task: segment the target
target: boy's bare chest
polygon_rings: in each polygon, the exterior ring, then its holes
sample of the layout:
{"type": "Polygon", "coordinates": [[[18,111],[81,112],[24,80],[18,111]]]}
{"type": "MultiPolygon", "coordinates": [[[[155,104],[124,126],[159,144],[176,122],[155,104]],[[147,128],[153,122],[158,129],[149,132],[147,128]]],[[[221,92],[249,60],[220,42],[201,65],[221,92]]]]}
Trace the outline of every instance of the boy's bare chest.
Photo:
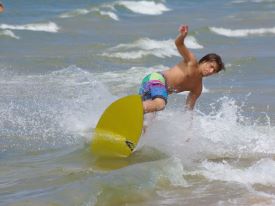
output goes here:
{"type": "Polygon", "coordinates": [[[195,76],[189,75],[184,75],[180,78],[179,76],[174,82],[174,86],[177,91],[178,92],[187,91],[191,91],[193,90],[200,85],[201,85],[201,79],[195,76]]]}
{"type": "Polygon", "coordinates": [[[176,92],[189,91],[193,90],[202,84],[202,80],[200,76],[195,72],[193,71],[196,71],[196,68],[191,67],[187,67],[189,66],[185,64],[179,64],[165,72],[168,82],[168,87],[170,92],[176,92]]]}
{"type": "Polygon", "coordinates": [[[201,83],[201,79],[197,74],[193,72],[189,72],[188,70],[184,71],[180,71],[176,73],[175,74],[172,83],[178,92],[185,91],[190,91],[194,89],[197,85],[201,83]]]}

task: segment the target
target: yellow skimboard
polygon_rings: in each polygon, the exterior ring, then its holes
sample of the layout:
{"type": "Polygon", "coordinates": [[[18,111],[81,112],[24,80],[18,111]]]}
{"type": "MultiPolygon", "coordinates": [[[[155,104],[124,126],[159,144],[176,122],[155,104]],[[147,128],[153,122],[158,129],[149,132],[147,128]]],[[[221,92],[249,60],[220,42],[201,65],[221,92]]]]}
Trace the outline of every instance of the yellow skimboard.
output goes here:
{"type": "Polygon", "coordinates": [[[136,146],[140,137],[142,133],[143,123],[143,111],[142,100],[140,95],[131,95],[119,99],[112,103],[104,112],[98,122],[94,131],[91,143],[91,147],[92,153],[96,156],[119,157],[128,157],[132,152],[136,146]]]}

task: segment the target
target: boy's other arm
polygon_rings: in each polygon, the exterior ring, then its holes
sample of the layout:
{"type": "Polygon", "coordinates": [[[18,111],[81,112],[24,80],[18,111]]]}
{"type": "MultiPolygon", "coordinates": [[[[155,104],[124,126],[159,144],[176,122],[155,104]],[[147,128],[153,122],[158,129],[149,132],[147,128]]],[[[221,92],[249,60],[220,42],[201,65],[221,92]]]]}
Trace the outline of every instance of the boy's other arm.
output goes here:
{"type": "Polygon", "coordinates": [[[186,102],[186,108],[189,110],[193,110],[197,99],[198,99],[201,94],[201,90],[197,90],[199,91],[190,91],[187,97],[186,102]]]}
{"type": "Polygon", "coordinates": [[[188,32],[188,26],[186,25],[182,25],[179,27],[179,31],[180,33],[177,37],[175,41],[175,44],[179,52],[183,58],[184,58],[185,62],[196,62],[196,59],[194,55],[185,45],[184,41],[186,36],[187,36],[188,32]]]}

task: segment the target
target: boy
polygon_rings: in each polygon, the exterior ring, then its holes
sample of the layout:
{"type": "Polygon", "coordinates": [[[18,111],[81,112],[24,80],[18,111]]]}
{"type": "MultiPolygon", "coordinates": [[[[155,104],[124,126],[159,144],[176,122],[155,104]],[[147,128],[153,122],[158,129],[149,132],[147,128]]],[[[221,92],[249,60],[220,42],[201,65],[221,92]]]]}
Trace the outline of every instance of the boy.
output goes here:
{"type": "Polygon", "coordinates": [[[175,92],[177,93],[185,91],[189,91],[186,101],[186,106],[188,110],[193,110],[195,104],[202,91],[203,86],[202,81],[203,77],[205,77],[217,73],[223,69],[224,69],[224,65],[219,55],[212,53],[213,54],[208,54],[202,58],[197,62],[196,58],[192,52],[184,45],[184,40],[188,33],[188,25],[181,25],[179,29],[179,34],[175,41],[176,46],[179,52],[183,58],[178,64],[171,68],[162,72],[154,72],[148,75],[143,79],[139,94],[142,95],[143,103],[143,107],[144,113],[156,112],[164,109],[167,102],[168,94],[175,92]]]}

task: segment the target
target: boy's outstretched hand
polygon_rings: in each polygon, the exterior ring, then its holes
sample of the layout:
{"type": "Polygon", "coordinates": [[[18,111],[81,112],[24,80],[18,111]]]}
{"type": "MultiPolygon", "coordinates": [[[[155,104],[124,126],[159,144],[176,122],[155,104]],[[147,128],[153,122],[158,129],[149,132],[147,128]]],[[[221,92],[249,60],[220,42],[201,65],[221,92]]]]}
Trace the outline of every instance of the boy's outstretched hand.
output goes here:
{"type": "Polygon", "coordinates": [[[188,25],[181,25],[179,28],[180,35],[184,38],[187,36],[188,32],[188,25]]]}

